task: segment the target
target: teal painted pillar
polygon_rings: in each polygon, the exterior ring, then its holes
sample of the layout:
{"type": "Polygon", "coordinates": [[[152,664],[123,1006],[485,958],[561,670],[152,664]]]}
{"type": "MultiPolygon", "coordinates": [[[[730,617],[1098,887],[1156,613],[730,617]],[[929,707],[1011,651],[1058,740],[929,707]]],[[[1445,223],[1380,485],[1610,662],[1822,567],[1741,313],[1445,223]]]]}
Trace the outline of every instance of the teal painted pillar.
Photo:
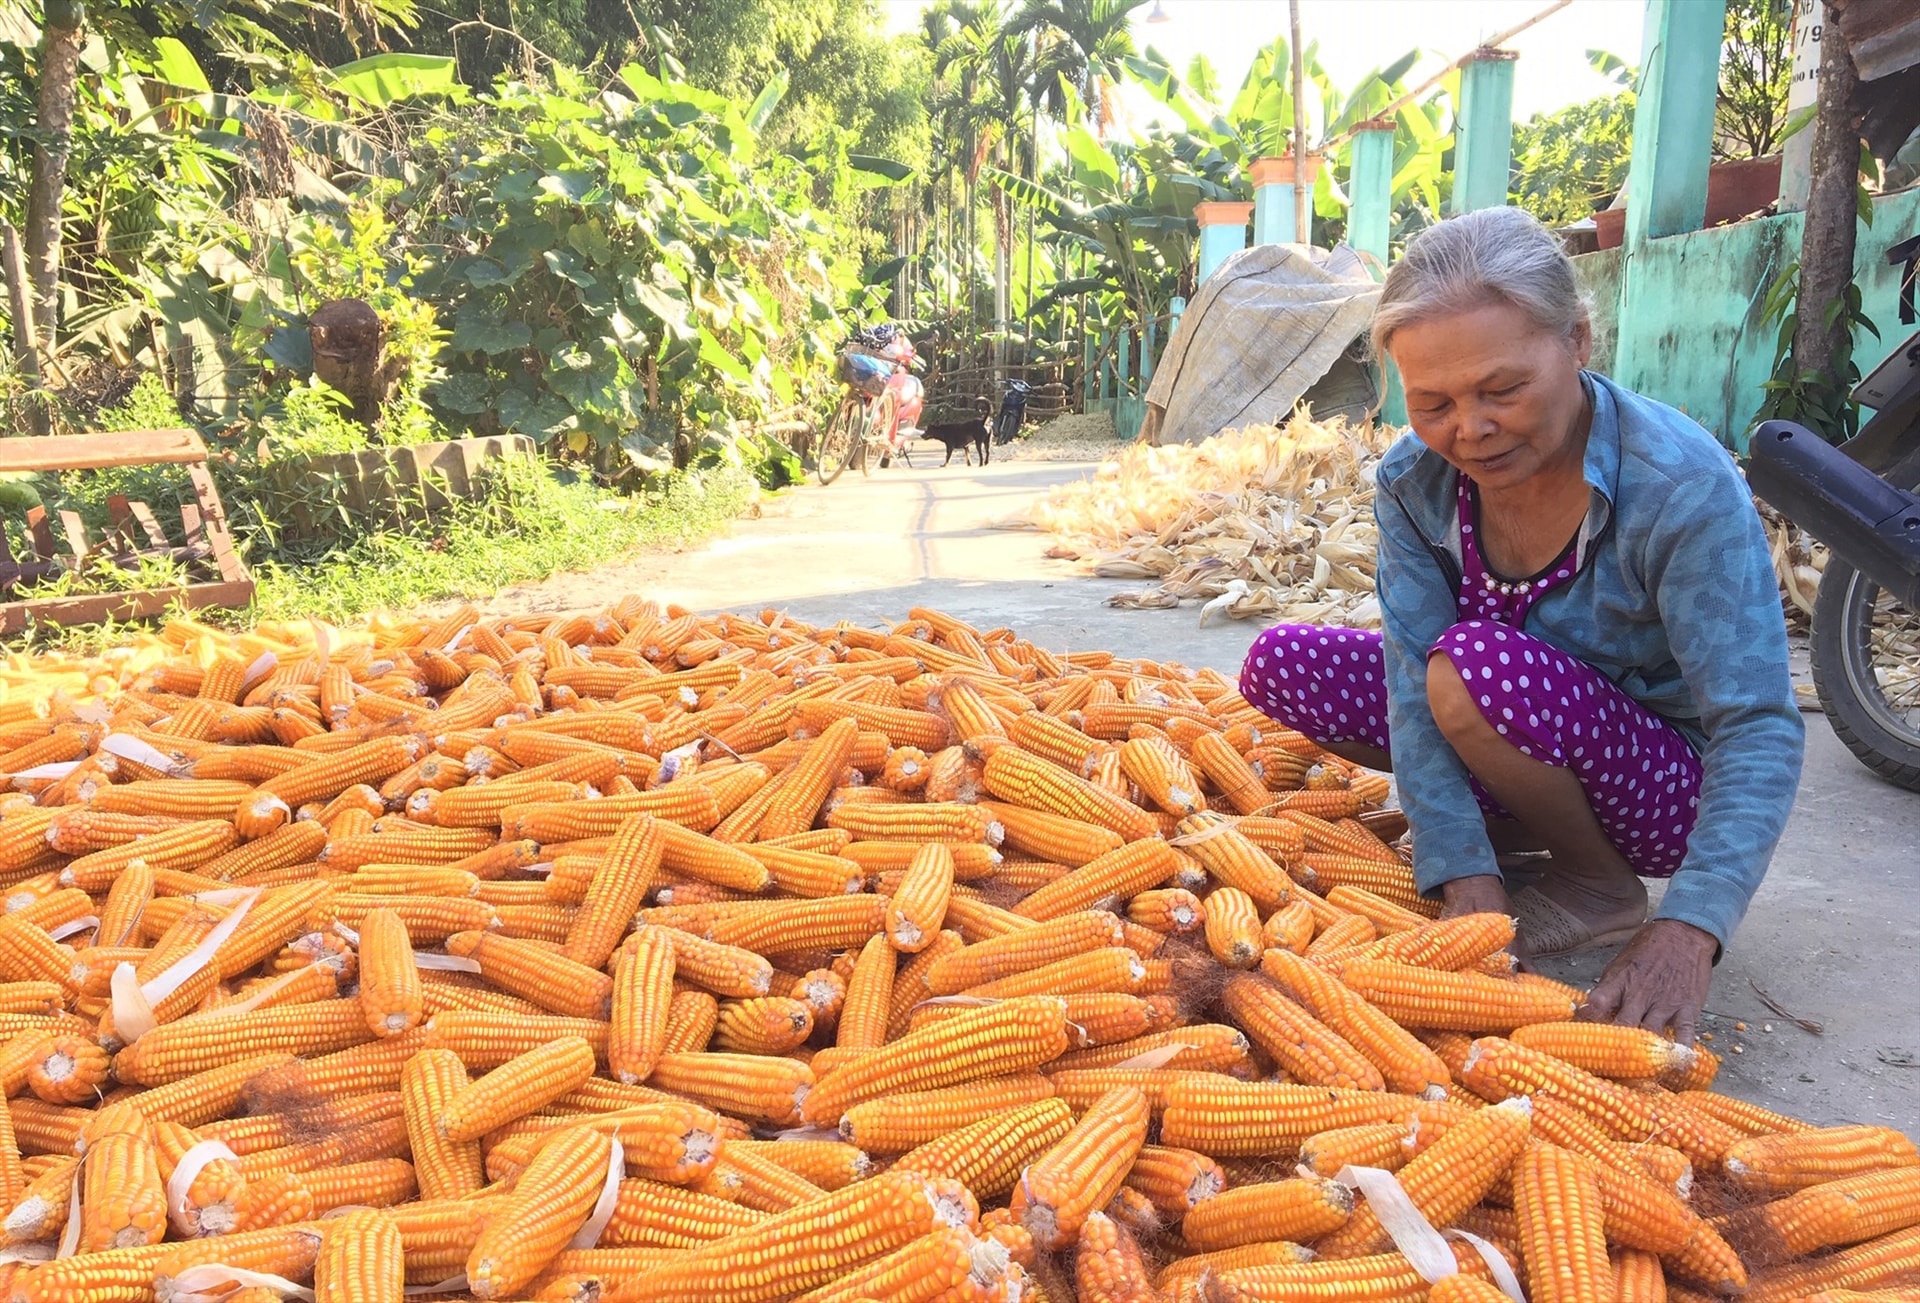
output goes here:
{"type": "Polygon", "coordinates": [[[1675,294],[1673,271],[1650,266],[1643,254],[1649,240],[1698,230],[1703,227],[1726,0],[1647,0],[1639,87],[1634,118],[1623,251],[1625,259],[1616,318],[1620,325],[1610,374],[1628,388],[1657,387],[1664,361],[1664,342],[1647,331],[1633,329],[1637,305],[1675,294]]]}
{"type": "Polygon", "coordinates": [[[1630,251],[1648,239],[1694,231],[1703,226],[1726,0],[1647,0],[1640,78],[1633,128],[1624,241],[1630,251]]]}
{"type": "MultiPolygon", "coordinates": [[[[1374,274],[1382,275],[1389,260],[1395,123],[1388,120],[1373,120],[1357,125],[1353,139],[1351,170],[1347,188],[1350,203],[1347,244],[1378,259],[1380,266],[1374,274]]],[[[1383,388],[1380,420],[1385,424],[1406,425],[1404,393],[1391,359],[1383,356],[1377,360],[1383,388]]]]}
{"type": "Polygon", "coordinates": [[[1200,228],[1196,285],[1203,284],[1226,258],[1246,247],[1246,230],[1254,205],[1246,202],[1208,201],[1195,205],[1195,218],[1200,228]]]}
{"type": "Polygon", "coordinates": [[[1463,68],[1461,99],[1455,145],[1455,170],[1448,215],[1506,205],[1511,165],[1514,62],[1518,55],[1508,51],[1482,47],[1463,68]]]}
{"type": "MultiPolygon", "coordinates": [[[[1254,189],[1253,244],[1296,243],[1295,192],[1295,161],[1291,155],[1256,159],[1248,170],[1254,189]]],[[[1312,186],[1317,178],[1322,156],[1317,153],[1308,153],[1305,185],[1312,186]]]]}
{"type": "Polygon", "coordinates": [[[1383,266],[1388,262],[1392,198],[1392,183],[1394,156],[1394,124],[1389,121],[1374,120],[1356,126],[1352,142],[1351,169],[1347,188],[1350,205],[1346,243],[1355,249],[1373,255],[1383,266]]]}
{"type": "Polygon", "coordinates": [[[1181,318],[1187,306],[1187,301],[1183,296],[1175,295],[1170,299],[1169,310],[1170,322],[1168,331],[1170,339],[1178,327],[1181,318]]]}

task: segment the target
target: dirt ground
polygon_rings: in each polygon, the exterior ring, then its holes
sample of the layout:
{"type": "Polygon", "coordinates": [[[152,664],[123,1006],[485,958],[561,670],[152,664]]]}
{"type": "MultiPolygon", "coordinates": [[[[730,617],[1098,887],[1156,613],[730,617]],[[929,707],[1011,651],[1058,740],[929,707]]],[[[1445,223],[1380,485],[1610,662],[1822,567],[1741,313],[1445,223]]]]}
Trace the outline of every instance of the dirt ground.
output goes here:
{"type": "MultiPolygon", "coordinates": [[[[1106,608],[1103,598],[1138,584],[1078,577],[1069,563],[1045,559],[1043,535],[990,528],[1048,487],[1090,472],[1089,463],[997,458],[989,468],[897,468],[778,494],[724,537],[686,552],[660,554],[506,590],[484,605],[489,611],[593,609],[634,591],[703,611],[783,609],[806,621],[899,619],[914,605],[937,606],[983,626],[1008,625],[1056,650],[1099,648],[1235,672],[1258,626],[1217,620],[1199,628],[1196,609],[1132,612],[1106,608]]],[[[1784,840],[1745,924],[1715,973],[1706,1023],[1727,1060],[1720,1081],[1729,1092],[1819,1123],[1873,1122],[1920,1134],[1920,1012],[1913,975],[1920,958],[1920,797],[1880,783],[1848,755],[1821,715],[1811,714],[1805,769],[1784,840]],[[1823,1027],[1816,1035],[1766,1007],[1762,991],[1789,1012],[1823,1027]]],[[[1607,958],[1600,954],[1563,961],[1551,971],[1570,980],[1591,981],[1607,958]]]]}

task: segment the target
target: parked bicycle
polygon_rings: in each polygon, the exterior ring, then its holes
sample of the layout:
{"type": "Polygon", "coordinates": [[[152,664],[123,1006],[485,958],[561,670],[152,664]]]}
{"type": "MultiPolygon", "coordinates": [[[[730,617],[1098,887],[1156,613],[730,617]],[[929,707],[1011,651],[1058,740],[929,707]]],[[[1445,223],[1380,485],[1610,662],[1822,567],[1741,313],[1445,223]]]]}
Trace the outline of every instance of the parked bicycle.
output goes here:
{"type": "Polygon", "coordinates": [[[832,484],[848,467],[857,465],[863,475],[869,474],[875,462],[884,469],[896,454],[910,465],[906,443],[914,436],[924,400],[924,385],[911,372],[920,360],[905,332],[889,322],[855,331],[839,353],[839,377],[848,389],[820,441],[815,470],[822,485],[832,484]]]}

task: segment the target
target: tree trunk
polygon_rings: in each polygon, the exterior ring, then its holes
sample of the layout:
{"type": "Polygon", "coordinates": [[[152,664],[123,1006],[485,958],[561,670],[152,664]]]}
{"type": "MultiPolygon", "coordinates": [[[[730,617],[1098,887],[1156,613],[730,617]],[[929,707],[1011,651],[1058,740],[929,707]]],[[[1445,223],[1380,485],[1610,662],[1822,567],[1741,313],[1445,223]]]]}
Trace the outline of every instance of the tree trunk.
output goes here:
{"type": "Polygon", "coordinates": [[[51,433],[50,416],[43,387],[36,343],[35,313],[25,259],[17,233],[11,223],[0,219],[0,274],[4,274],[7,300],[13,326],[13,347],[15,366],[28,388],[23,413],[30,433],[43,436],[51,433]]]}
{"type": "Polygon", "coordinates": [[[1841,0],[1828,0],[1822,39],[1817,111],[1810,164],[1811,183],[1806,206],[1793,352],[1795,368],[1804,377],[1819,372],[1836,388],[1844,386],[1847,377],[1835,373],[1835,359],[1847,357],[1849,343],[1847,314],[1840,311],[1829,325],[1828,306],[1844,296],[1852,280],[1857,228],[1857,199],[1861,122],[1855,65],[1837,17],[1841,0]]]}
{"type": "Polygon", "coordinates": [[[37,329],[43,350],[52,351],[58,322],[58,286],[61,256],[61,215],[70,149],[79,57],[83,43],[80,6],[76,0],[58,0],[47,5],[40,57],[36,133],[25,227],[29,271],[37,304],[37,329]]]}
{"type": "MultiPolygon", "coordinates": [[[[995,185],[991,196],[995,234],[994,340],[992,353],[996,385],[1004,382],[1008,351],[1007,345],[1010,311],[1011,253],[1011,217],[1009,201],[1004,189],[995,185]]],[[[1006,160],[1011,168],[1011,157],[1006,160]]]]}

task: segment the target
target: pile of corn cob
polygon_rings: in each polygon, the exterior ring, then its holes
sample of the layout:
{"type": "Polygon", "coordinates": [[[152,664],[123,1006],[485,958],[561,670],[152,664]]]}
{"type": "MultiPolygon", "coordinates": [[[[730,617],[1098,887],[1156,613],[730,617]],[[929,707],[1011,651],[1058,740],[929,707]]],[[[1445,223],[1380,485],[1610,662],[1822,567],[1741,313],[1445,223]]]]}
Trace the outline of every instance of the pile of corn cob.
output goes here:
{"type": "Polygon", "coordinates": [[[30,1303],[387,1303],[409,1293],[491,1299],[748,1303],[1417,1300],[1568,1300],[1840,1298],[1920,1277],[1920,1153],[1885,1128],[1814,1128],[1710,1092],[1716,1058],[1640,1031],[1573,1022],[1579,992],[1511,969],[1511,921],[1487,914],[1437,921],[1394,847],[1386,783],[1267,723],[1218,674],[1088,652],[1062,655],[925,610],[890,631],[690,614],[630,599],[597,616],[384,622],[347,639],[282,630],[228,637],[176,623],[162,637],[178,653],[109,675],[107,702],[14,696],[1,706],[0,914],[0,1298],[30,1303]]]}

